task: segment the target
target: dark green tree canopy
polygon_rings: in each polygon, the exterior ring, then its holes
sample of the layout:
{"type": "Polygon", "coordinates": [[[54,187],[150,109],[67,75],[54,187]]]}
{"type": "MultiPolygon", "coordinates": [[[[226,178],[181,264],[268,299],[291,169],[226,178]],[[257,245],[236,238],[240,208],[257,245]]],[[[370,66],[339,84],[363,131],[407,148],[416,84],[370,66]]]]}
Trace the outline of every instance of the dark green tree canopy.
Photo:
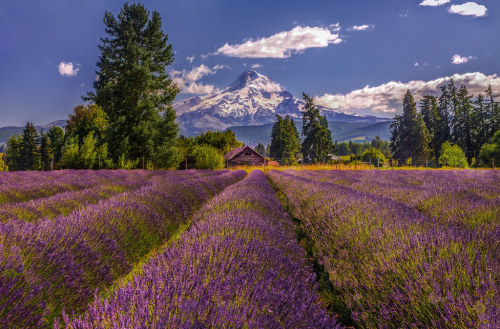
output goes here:
{"type": "MultiPolygon", "coordinates": [[[[277,161],[278,163],[290,165],[296,163],[296,155],[300,149],[300,139],[298,131],[292,118],[288,115],[283,119],[280,115],[276,115],[277,120],[274,124],[272,129],[270,149],[270,157],[277,161]]],[[[265,147],[262,144],[261,149],[265,147]]],[[[260,154],[264,155],[265,152],[260,154]]]]}
{"type": "Polygon", "coordinates": [[[330,153],[334,151],[331,131],[328,128],[328,123],[325,116],[321,116],[318,108],[314,105],[313,98],[309,97],[307,94],[303,93],[303,99],[305,102],[305,111],[303,114],[303,125],[302,134],[304,137],[302,144],[302,153],[305,160],[316,163],[319,162],[327,162],[330,153]]]}
{"type": "Polygon", "coordinates": [[[94,83],[94,90],[85,98],[100,106],[109,117],[109,126],[107,130],[107,139],[110,151],[116,162],[121,155],[131,159],[146,157],[163,165],[172,162],[166,159],[177,152],[173,149],[178,130],[175,120],[175,113],[171,105],[179,90],[166,73],[166,67],[173,62],[172,46],[167,44],[168,36],[161,30],[161,19],[158,12],[150,13],[143,5],[126,3],[116,18],[107,11],[104,18],[106,37],[102,38],[99,48],[101,52],[97,66],[98,79],[94,83]]]}

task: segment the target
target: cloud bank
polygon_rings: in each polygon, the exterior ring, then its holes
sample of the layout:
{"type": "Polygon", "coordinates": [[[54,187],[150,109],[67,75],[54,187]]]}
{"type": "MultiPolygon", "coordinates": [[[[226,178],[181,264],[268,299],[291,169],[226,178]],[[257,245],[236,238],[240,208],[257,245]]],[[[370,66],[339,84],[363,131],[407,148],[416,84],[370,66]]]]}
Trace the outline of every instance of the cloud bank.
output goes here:
{"type": "Polygon", "coordinates": [[[500,93],[500,77],[495,74],[487,76],[479,72],[458,74],[429,81],[415,80],[404,83],[392,81],[378,86],[367,86],[362,89],[355,90],[346,94],[326,94],[315,97],[315,104],[348,112],[356,112],[356,110],[370,109],[375,114],[383,114],[398,113],[402,111],[402,100],[407,90],[411,91],[416,100],[422,99],[424,95],[435,95],[439,94],[439,87],[449,82],[450,78],[454,80],[457,86],[463,84],[467,87],[470,94],[477,95],[484,92],[490,83],[495,93],[500,93]]]}
{"type": "Polygon", "coordinates": [[[294,54],[302,52],[309,48],[327,47],[331,44],[338,44],[343,41],[336,32],[340,27],[336,24],[331,26],[331,28],[321,27],[298,26],[289,31],[280,32],[271,36],[258,39],[252,39],[240,44],[230,45],[227,43],[215,52],[216,56],[220,54],[232,57],[247,58],[289,58],[294,54]]]}
{"type": "Polygon", "coordinates": [[[58,67],[58,69],[59,73],[63,76],[67,76],[69,77],[76,76],[79,70],[79,64],[74,65],[72,62],[67,63],[65,62],[61,62],[58,67]]]}

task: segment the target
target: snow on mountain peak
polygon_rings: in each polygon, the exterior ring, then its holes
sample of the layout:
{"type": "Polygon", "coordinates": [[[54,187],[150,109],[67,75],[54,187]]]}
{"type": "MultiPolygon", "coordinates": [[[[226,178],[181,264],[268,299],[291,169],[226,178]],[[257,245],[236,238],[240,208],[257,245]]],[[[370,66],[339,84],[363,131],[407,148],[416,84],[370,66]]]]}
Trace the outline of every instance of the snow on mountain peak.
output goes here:
{"type": "Polygon", "coordinates": [[[228,90],[231,91],[239,90],[247,88],[253,88],[260,91],[269,92],[281,92],[285,90],[277,83],[273,82],[267,77],[255,71],[251,70],[245,70],[228,88],[228,90]]]}

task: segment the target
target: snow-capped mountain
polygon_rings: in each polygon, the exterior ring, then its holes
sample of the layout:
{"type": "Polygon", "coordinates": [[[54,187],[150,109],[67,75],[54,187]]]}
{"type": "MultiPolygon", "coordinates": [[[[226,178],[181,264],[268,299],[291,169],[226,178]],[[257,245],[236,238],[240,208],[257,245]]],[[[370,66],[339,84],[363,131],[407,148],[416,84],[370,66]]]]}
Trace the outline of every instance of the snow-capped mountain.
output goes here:
{"type": "MultiPolygon", "coordinates": [[[[198,96],[174,103],[173,107],[177,113],[177,120],[183,133],[189,135],[195,135],[203,131],[212,130],[223,130],[232,126],[238,126],[261,125],[275,122],[275,115],[289,115],[295,119],[301,119],[304,106],[304,102],[285,90],[281,85],[272,81],[267,77],[251,70],[246,70],[236,80],[225,89],[213,94],[202,97],[198,96]]],[[[319,106],[322,114],[327,116],[327,120],[366,123],[386,120],[378,117],[351,114],[319,106]]]]}

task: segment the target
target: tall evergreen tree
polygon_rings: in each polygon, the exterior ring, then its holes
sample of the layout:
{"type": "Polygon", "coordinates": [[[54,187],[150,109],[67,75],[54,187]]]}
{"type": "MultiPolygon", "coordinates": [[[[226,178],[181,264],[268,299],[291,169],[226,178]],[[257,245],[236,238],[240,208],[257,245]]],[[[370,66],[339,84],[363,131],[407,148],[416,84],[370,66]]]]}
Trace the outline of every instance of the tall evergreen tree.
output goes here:
{"type": "Polygon", "coordinates": [[[405,163],[410,157],[414,164],[424,164],[428,158],[430,149],[429,151],[430,136],[424,121],[422,114],[417,112],[415,102],[413,96],[409,90],[405,94],[403,101],[403,112],[401,116],[396,116],[391,126],[392,137],[391,138],[391,147],[395,158],[405,163]]]}
{"type": "Polygon", "coordinates": [[[274,124],[272,130],[272,139],[270,147],[270,157],[277,160],[279,163],[286,164],[292,164],[296,163],[295,154],[299,152],[300,148],[300,137],[294,122],[288,115],[284,119],[277,115],[277,120],[274,124]]]}
{"type": "Polygon", "coordinates": [[[168,36],[161,30],[161,19],[159,13],[155,11],[151,14],[143,5],[126,3],[116,18],[109,12],[105,13],[104,22],[107,36],[101,39],[102,43],[99,47],[101,53],[98,63],[98,78],[94,83],[94,91],[89,93],[85,99],[93,102],[101,107],[109,117],[109,126],[107,130],[107,140],[112,156],[116,162],[122,154],[125,158],[134,159],[145,157],[154,161],[160,166],[176,165],[178,161],[174,142],[179,128],[175,122],[175,112],[171,105],[179,90],[168,76],[165,69],[173,62],[172,46],[167,44],[168,36]]]}
{"type": "MultiPolygon", "coordinates": [[[[440,150],[443,143],[450,140],[451,136],[450,129],[450,104],[451,102],[447,87],[442,85],[441,90],[441,94],[438,102],[436,122],[433,139],[434,153],[436,148],[440,150]]],[[[435,155],[436,159],[438,159],[440,155],[436,152],[435,155]]]]}
{"type": "Polygon", "coordinates": [[[304,137],[302,144],[302,153],[305,160],[316,163],[319,162],[326,162],[329,158],[329,154],[334,151],[333,148],[332,134],[328,127],[328,123],[326,117],[320,115],[320,111],[314,104],[313,99],[304,93],[303,94],[303,99],[305,102],[305,111],[303,114],[303,123],[302,134],[304,137]]]}
{"type": "Polygon", "coordinates": [[[426,95],[423,99],[420,104],[420,111],[430,136],[431,140],[429,147],[430,147],[433,157],[436,163],[440,155],[440,146],[438,146],[435,137],[437,133],[438,127],[438,104],[436,96],[426,95]]]}
{"type": "Polygon", "coordinates": [[[496,132],[500,130],[500,103],[496,102],[491,85],[489,85],[486,91],[486,97],[487,119],[489,123],[489,126],[487,140],[490,140],[496,133],[496,132]]]}
{"type": "Polygon", "coordinates": [[[20,159],[20,163],[19,170],[36,170],[37,161],[38,157],[38,134],[32,122],[28,122],[25,127],[22,134],[22,139],[20,143],[20,154],[19,152],[20,159]]]}
{"type": "Polygon", "coordinates": [[[474,155],[475,156],[473,147],[472,134],[472,115],[473,109],[471,100],[472,96],[469,95],[466,88],[463,84],[457,92],[458,101],[453,117],[452,124],[453,128],[451,138],[452,143],[458,145],[464,152],[469,163],[474,155]]]}
{"type": "Polygon", "coordinates": [[[52,126],[47,133],[50,143],[52,155],[53,159],[54,169],[59,167],[59,163],[61,159],[62,153],[62,149],[65,143],[65,136],[64,131],[61,127],[52,126]]]}
{"type": "Polygon", "coordinates": [[[52,153],[51,151],[50,140],[48,134],[43,132],[43,129],[40,134],[40,169],[43,171],[51,170],[52,153]]]}

